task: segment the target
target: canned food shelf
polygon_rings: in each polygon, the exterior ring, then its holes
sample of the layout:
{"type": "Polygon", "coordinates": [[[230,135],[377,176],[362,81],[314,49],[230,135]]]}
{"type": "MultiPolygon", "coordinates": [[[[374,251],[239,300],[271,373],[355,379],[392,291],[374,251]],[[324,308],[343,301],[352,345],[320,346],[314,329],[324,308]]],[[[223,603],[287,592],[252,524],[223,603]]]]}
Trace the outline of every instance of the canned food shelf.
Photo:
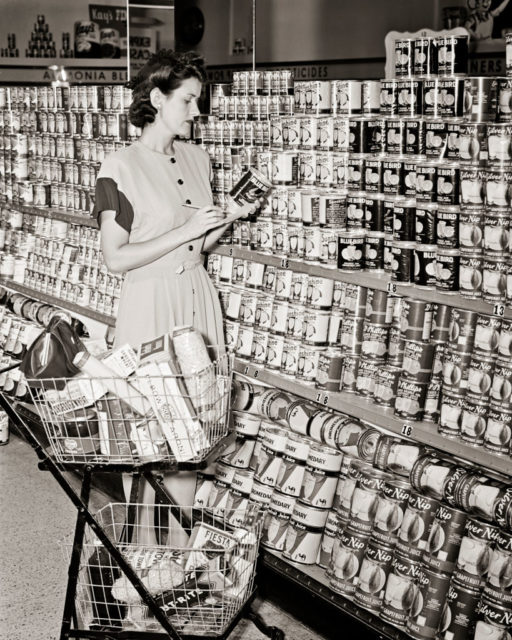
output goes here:
{"type": "Polygon", "coordinates": [[[404,297],[410,297],[427,302],[433,302],[459,308],[512,319],[512,308],[502,303],[494,304],[475,299],[466,298],[457,293],[446,293],[433,289],[418,287],[391,281],[390,277],[386,274],[371,273],[366,271],[356,271],[350,272],[327,268],[320,265],[306,263],[301,261],[278,257],[232,246],[219,246],[211,253],[248,260],[261,264],[288,269],[292,271],[349,283],[384,291],[404,297]]]}
{"type": "Polygon", "coordinates": [[[391,640],[408,640],[409,636],[404,632],[380,619],[369,611],[358,606],[346,598],[333,592],[329,584],[329,579],[323,569],[316,565],[299,565],[284,558],[280,552],[263,548],[260,551],[260,561],[265,568],[269,569],[291,581],[296,583],[313,595],[322,599],[359,623],[363,621],[366,626],[377,634],[379,638],[385,638],[391,640]]]}
{"type": "Polygon", "coordinates": [[[456,440],[445,437],[433,430],[431,423],[411,422],[396,417],[392,411],[364,398],[348,392],[326,392],[294,381],[275,373],[267,371],[263,368],[235,359],[233,371],[256,379],[260,382],[293,394],[305,399],[369,422],[401,436],[406,436],[417,442],[423,443],[462,459],[475,463],[485,468],[490,475],[500,476],[512,476],[512,470],[509,458],[496,456],[491,453],[456,440]]]}
{"type": "Polygon", "coordinates": [[[107,325],[111,326],[115,326],[115,318],[109,315],[103,314],[92,310],[47,294],[42,293],[38,290],[26,286],[9,279],[0,278],[0,285],[5,288],[11,291],[16,291],[25,295],[36,299],[41,302],[43,302],[69,310],[76,314],[85,316],[107,325]]]}
{"type": "Polygon", "coordinates": [[[30,205],[16,205],[13,209],[18,210],[24,213],[50,218],[51,219],[60,220],[83,226],[94,228],[98,228],[97,221],[86,214],[81,214],[69,213],[59,210],[51,208],[42,208],[30,205]]]}

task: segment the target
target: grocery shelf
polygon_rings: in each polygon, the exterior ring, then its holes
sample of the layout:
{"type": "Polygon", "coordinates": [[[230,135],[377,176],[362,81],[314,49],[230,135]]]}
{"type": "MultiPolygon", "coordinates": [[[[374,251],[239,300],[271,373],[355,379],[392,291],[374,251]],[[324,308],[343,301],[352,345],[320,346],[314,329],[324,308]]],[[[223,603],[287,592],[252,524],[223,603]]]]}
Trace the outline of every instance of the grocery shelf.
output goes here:
{"type": "Polygon", "coordinates": [[[281,553],[260,547],[260,558],[264,567],[293,582],[311,594],[320,598],[346,615],[363,624],[377,634],[375,638],[385,638],[391,640],[407,640],[411,638],[406,633],[382,620],[376,615],[358,606],[349,600],[331,590],[324,569],[315,565],[302,565],[288,560],[282,557],[281,553]]]}
{"type": "Polygon", "coordinates": [[[388,274],[374,273],[367,271],[352,272],[335,269],[320,265],[286,258],[229,245],[223,245],[215,248],[214,253],[252,261],[336,280],[380,290],[386,290],[392,294],[445,305],[501,317],[512,318],[512,309],[503,304],[496,304],[488,303],[478,299],[469,299],[457,294],[448,294],[432,289],[424,288],[408,284],[393,282],[388,274]]]}
{"type": "Polygon", "coordinates": [[[387,275],[360,271],[344,271],[334,268],[329,268],[318,264],[314,264],[303,261],[289,259],[284,256],[277,256],[270,254],[266,254],[234,246],[226,245],[219,245],[211,253],[249,260],[295,271],[346,282],[376,289],[386,290],[390,280],[387,275]]]}
{"type": "Polygon", "coordinates": [[[293,394],[307,400],[349,415],[375,425],[400,436],[409,438],[419,443],[431,446],[443,452],[486,468],[489,472],[512,477],[512,459],[508,456],[499,456],[485,450],[481,447],[475,447],[458,440],[445,437],[437,432],[437,425],[432,423],[408,421],[395,416],[392,409],[382,407],[368,399],[343,391],[336,392],[324,391],[268,370],[263,365],[257,365],[235,358],[234,370],[259,382],[265,383],[293,394]]]}
{"type": "Polygon", "coordinates": [[[11,208],[20,212],[33,215],[54,219],[68,222],[74,224],[95,228],[98,228],[96,219],[92,218],[87,213],[71,213],[61,209],[37,207],[32,205],[20,204],[10,204],[11,208]]]}
{"type": "Polygon", "coordinates": [[[95,311],[71,302],[66,301],[54,296],[41,292],[38,290],[16,282],[10,279],[0,278],[0,285],[9,290],[18,292],[42,302],[71,311],[75,314],[85,316],[104,324],[111,326],[115,326],[115,318],[111,316],[95,311]]]}

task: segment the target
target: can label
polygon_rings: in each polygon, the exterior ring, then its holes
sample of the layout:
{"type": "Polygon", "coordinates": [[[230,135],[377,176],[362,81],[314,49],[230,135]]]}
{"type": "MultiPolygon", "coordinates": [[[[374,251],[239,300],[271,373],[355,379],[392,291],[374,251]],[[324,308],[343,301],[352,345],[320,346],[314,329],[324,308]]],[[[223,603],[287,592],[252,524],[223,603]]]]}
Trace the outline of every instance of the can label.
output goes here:
{"type": "Polygon", "coordinates": [[[423,563],[428,566],[437,571],[446,571],[451,572],[455,566],[467,518],[466,514],[460,510],[440,505],[438,509],[430,530],[427,547],[423,557],[423,563]]]}
{"type": "Polygon", "coordinates": [[[333,591],[347,595],[353,595],[356,590],[358,582],[358,576],[365,553],[368,541],[368,537],[352,531],[347,526],[338,537],[334,544],[332,560],[330,586],[333,591]]]}
{"type": "Polygon", "coordinates": [[[439,504],[437,501],[427,496],[416,493],[412,493],[407,507],[405,511],[401,526],[399,532],[399,538],[397,542],[397,550],[405,556],[420,562],[424,551],[426,548],[431,524],[433,520],[439,504]]]}
{"type": "Polygon", "coordinates": [[[380,84],[381,88],[380,93],[380,114],[388,116],[392,116],[397,114],[398,106],[398,80],[382,80],[380,84]]]}
{"type": "Polygon", "coordinates": [[[418,203],[416,207],[415,216],[415,235],[414,240],[418,243],[428,245],[435,245],[436,241],[436,229],[437,207],[436,203],[418,203]]]}
{"type": "Polygon", "coordinates": [[[283,555],[293,561],[305,564],[315,564],[322,537],[322,531],[326,521],[328,513],[328,510],[321,510],[306,506],[300,507],[296,504],[287,530],[284,548],[283,555]]]}
{"type": "Polygon", "coordinates": [[[411,608],[409,620],[407,622],[407,632],[414,638],[434,638],[436,634],[441,615],[441,609],[440,604],[445,600],[450,583],[450,575],[445,573],[436,573],[427,569],[422,569],[418,578],[416,595],[411,608]]]}
{"type": "Polygon", "coordinates": [[[378,611],[382,603],[384,597],[386,581],[392,566],[393,554],[392,548],[381,545],[372,540],[367,546],[364,557],[362,561],[358,576],[358,582],[354,600],[355,603],[373,611],[378,611]]]}
{"type": "Polygon", "coordinates": [[[404,513],[411,493],[409,485],[394,484],[391,482],[385,482],[381,494],[378,499],[373,531],[371,536],[381,543],[393,546],[396,542],[398,538],[399,530],[402,524],[404,513]]]}
{"type": "Polygon", "coordinates": [[[405,152],[407,155],[418,156],[425,154],[425,142],[426,132],[425,121],[421,119],[407,119],[405,126],[405,133],[406,141],[405,152]]]}
{"type": "Polygon", "coordinates": [[[468,635],[469,630],[473,627],[476,618],[478,614],[478,606],[480,597],[480,593],[465,588],[452,580],[442,610],[439,626],[439,636],[440,640],[464,640],[468,635]]]}
{"type": "Polygon", "coordinates": [[[405,148],[405,121],[400,118],[388,118],[385,122],[385,128],[384,149],[385,153],[393,155],[403,155],[405,148]]]}
{"type": "Polygon", "coordinates": [[[317,560],[318,565],[328,570],[331,560],[333,550],[338,530],[339,522],[338,516],[335,511],[330,511],[326,523],[321,542],[317,560]]]}
{"type": "Polygon", "coordinates": [[[409,617],[411,609],[417,589],[414,583],[414,577],[398,574],[395,569],[389,573],[386,585],[380,616],[382,619],[399,627],[404,628],[409,617]]]}

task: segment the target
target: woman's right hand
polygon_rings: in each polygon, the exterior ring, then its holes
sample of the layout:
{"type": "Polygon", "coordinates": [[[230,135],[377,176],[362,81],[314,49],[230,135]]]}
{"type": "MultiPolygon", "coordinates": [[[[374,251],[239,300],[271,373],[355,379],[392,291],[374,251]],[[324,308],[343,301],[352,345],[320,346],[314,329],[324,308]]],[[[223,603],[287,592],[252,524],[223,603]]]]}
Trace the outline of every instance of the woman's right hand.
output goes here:
{"type": "Polygon", "coordinates": [[[226,219],[222,209],[212,205],[208,205],[195,211],[186,223],[188,229],[192,233],[191,237],[196,238],[204,235],[211,230],[225,223],[226,219]]]}

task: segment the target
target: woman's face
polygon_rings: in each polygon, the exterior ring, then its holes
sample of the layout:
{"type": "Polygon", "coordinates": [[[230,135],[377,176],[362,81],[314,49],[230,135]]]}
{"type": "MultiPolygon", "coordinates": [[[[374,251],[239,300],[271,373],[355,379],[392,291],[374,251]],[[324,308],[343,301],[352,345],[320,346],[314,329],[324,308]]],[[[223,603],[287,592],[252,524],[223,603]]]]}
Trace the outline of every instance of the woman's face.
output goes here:
{"type": "Polygon", "coordinates": [[[183,81],[181,85],[167,96],[163,96],[162,105],[160,112],[160,116],[161,122],[171,135],[175,136],[179,135],[184,136],[188,136],[191,124],[194,118],[198,116],[200,112],[197,105],[197,102],[201,94],[201,83],[197,78],[191,77],[183,81]]]}

